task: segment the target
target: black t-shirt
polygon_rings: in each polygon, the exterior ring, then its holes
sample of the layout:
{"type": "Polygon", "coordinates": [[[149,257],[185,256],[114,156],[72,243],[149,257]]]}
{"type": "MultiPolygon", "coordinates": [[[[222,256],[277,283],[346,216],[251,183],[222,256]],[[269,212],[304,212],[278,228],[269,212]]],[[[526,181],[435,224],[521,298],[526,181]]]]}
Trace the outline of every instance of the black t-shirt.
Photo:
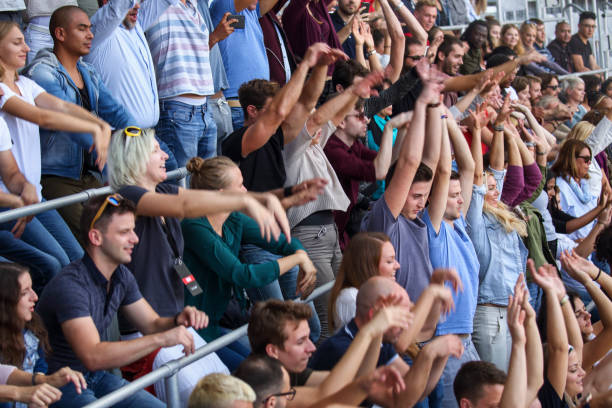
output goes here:
{"type": "MultiPolygon", "coordinates": [[[[90,152],[86,149],[83,150],[84,158],[83,175],[91,171],[95,172],[99,172],[99,171],[95,163],[95,158],[93,152],[90,152]]],[[[83,88],[78,88],[79,93],[81,98],[81,105],[86,111],[92,112],[92,108],[91,105],[88,91],[86,86],[84,84],[83,88]]]]}
{"type": "Polygon", "coordinates": [[[566,402],[561,398],[559,396],[546,376],[543,385],[538,392],[538,398],[541,404],[542,408],[567,408],[568,406],[566,402]]]}
{"type": "MultiPolygon", "coordinates": [[[[586,44],[582,42],[578,34],[574,34],[571,39],[568,45],[568,51],[569,55],[580,55],[582,58],[584,66],[589,69],[592,69],[590,62],[590,56],[593,55],[592,48],[590,42],[587,40],[586,44]]],[[[575,66],[574,69],[575,72],[575,66]]]]}
{"type": "MultiPolygon", "coordinates": [[[[162,225],[161,217],[137,216],[135,229],[140,241],[133,247],[132,260],[127,266],[133,273],[143,296],[160,316],[165,317],[173,316],[184,308],[184,294],[183,283],[173,268],[175,257],[162,225]]],[[[179,220],[171,217],[166,217],[165,220],[168,230],[174,239],[180,256],[183,257],[184,243],[179,220]]],[[[138,186],[124,186],[118,191],[123,197],[132,201],[137,205],[139,201],[148,190],[138,186]]],[[[164,183],[157,186],[156,193],[178,195],[178,187],[164,183]]],[[[123,333],[133,330],[124,319],[120,319],[120,328],[123,333]]]]}
{"type": "Polygon", "coordinates": [[[298,387],[305,386],[306,383],[311,375],[313,371],[312,369],[307,367],[305,370],[299,373],[290,373],[290,383],[291,387],[298,387]]]}
{"type": "Polygon", "coordinates": [[[250,153],[247,157],[243,158],[241,153],[242,147],[242,139],[248,127],[243,127],[228,136],[222,145],[222,153],[238,164],[244,179],[244,185],[249,191],[263,192],[281,188],[283,187],[286,180],[284,161],[282,153],[284,146],[284,137],[281,126],[278,128],[275,134],[271,136],[267,143],[257,150],[250,153]]]}

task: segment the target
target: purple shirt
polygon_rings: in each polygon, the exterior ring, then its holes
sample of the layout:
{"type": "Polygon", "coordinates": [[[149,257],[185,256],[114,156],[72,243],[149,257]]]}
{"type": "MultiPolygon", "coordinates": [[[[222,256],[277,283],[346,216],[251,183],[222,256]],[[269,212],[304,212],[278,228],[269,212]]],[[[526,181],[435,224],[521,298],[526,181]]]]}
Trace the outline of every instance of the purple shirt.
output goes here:
{"type": "Polygon", "coordinates": [[[504,180],[502,192],[500,200],[508,206],[513,207],[519,204],[530,197],[539,185],[542,177],[542,175],[537,164],[535,162],[530,165],[524,166],[517,166],[509,165],[507,171],[505,180],[504,180]]]}

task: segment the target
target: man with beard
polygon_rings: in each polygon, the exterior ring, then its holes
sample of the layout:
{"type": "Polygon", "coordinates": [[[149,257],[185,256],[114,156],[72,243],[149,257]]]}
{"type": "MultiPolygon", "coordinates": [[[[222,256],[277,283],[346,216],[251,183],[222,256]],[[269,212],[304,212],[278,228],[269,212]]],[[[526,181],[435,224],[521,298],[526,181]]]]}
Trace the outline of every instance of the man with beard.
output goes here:
{"type": "Polygon", "coordinates": [[[354,37],[351,33],[352,29],[352,19],[356,17],[356,15],[359,11],[360,4],[360,0],[339,0],[337,8],[335,12],[331,14],[331,19],[333,23],[339,39],[342,44],[343,51],[347,54],[350,59],[356,59],[356,46],[354,37]]]}
{"type": "MultiPolygon", "coordinates": [[[[54,45],[52,49],[42,49],[23,73],[39,84],[49,93],[59,98],[80,106],[92,113],[85,118],[97,122],[110,134],[110,125],[115,128],[121,128],[133,124],[133,118],[114,97],[92,65],[81,61],[81,57],[89,53],[93,43],[94,36],[91,30],[91,23],[86,13],[76,6],[66,6],[58,8],[52,15],[49,26],[54,45]]],[[[91,135],[81,134],[76,137],[73,133],[41,129],[42,177],[43,195],[49,199],[77,193],[87,189],[101,187],[101,173],[96,164],[96,156],[89,151],[93,141],[91,135]]],[[[58,210],[74,234],[78,237],[80,216],[82,209],[80,202],[58,210]]],[[[79,112],[69,112],[80,116],[79,112]]]]}
{"type": "Polygon", "coordinates": [[[469,45],[469,49],[463,57],[463,63],[460,68],[459,72],[464,75],[476,73],[482,71],[480,64],[482,57],[482,50],[488,34],[488,27],[485,21],[481,20],[475,20],[466,29],[460,40],[466,41],[469,45]]]}
{"type": "Polygon", "coordinates": [[[568,47],[571,37],[571,27],[566,21],[560,21],[555,28],[555,34],[556,38],[547,47],[556,63],[569,72],[572,72],[572,65],[568,47]]]}
{"type": "MultiPolygon", "coordinates": [[[[457,37],[447,35],[438,49],[435,63],[439,71],[450,76],[457,76],[463,63],[464,53],[463,43],[457,37]]],[[[443,104],[449,108],[457,103],[458,99],[458,93],[454,91],[443,92],[443,104]]]]}

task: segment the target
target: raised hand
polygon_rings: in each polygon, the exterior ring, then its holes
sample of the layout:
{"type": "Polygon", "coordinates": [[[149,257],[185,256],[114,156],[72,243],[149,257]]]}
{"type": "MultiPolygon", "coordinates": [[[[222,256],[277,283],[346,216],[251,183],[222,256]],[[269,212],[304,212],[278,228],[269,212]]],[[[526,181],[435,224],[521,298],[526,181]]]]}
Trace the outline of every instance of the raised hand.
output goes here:
{"type": "Polygon", "coordinates": [[[430,284],[425,290],[429,292],[433,295],[434,301],[439,302],[441,306],[441,313],[447,314],[453,311],[455,307],[453,298],[451,290],[445,286],[440,284],[430,284]]]}
{"type": "Polygon", "coordinates": [[[384,394],[387,390],[392,389],[394,393],[401,393],[405,388],[405,384],[401,375],[397,369],[391,366],[383,366],[378,368],[369,374],[361,377],[357,380],[361,389],[370,396],[384,394]]]}
{"type": "Polygon", "coordinates": [[[496,125],[501,125],[505,123],[509,117],[512,111],[510,104],[510,99],[509,95],[505,95],[507,96],[503,99],[503,103],[496,119],[495,122],[496,125]]]}
{"type": "Polygon", "coordinates": [[[532,270],[532,276],[535,282],[545,291],[550,291],[557,295],[560,301],[564,297],[566,293],[565,288],[561,280],[558,275],[557,270],[551,265],[544,265],[540,267],[532,270]]]}
{"type": "Polygon", "coordinates": [[[235,29],[231,24],[239,20],[233,19],[228,19],[231,14],[230,12],[226,12],[219,23],[210,35],[210,42],[213,44],[219,42],[223,40],[233,33],[235,29]]]}
{"type": "Polygon", "coordinates": [[[311,45],[307,50],[303,59],[303,62],[307,64],[311,68],[319,64],[319,60],[324,56],[330,53],[332,49],[327,44],[322,42],[318,42],[311,45]]]}
{"type": "Polygon", "coordinates": [[[392,306],[379,309],[374,316],[364,327],[371,332],[372,335],[383,335],[389,328],[396,327],[404,329],[408,328],[412,325],[413,319],[413,315],[408,307],[400,306],[392,306]]]}
{"type": "Polygon", "coordinates": [[[383,72],[375,71],[369,74],[364,78],[355,82],[349,89],[351,89],[354,95],[363,98],[367,98],[371,95],[375,95],[376,91],[372,90],[371,88],[383,82],[384,76],[383,72]]]}
{"type": "Polygon", "coordinates": [[[468,112],[470,121],[469,119],[468,123],[469,127],[473,130],[479,130],[488,122],[487,106],[486,102],[483,103],[476,106],[476,111],[469,110],[468,112]]]}
{"type": "Polygon", "coordinates": [[[584,285],[588,281],[592,279],[592,276],[596,276],[598,272],[598,268],[589,261],[581,257],[574,252],[564,251],[560,258],[563,269],[574,279],[584,285]]]}
{"type": "Polygon", "coordinates": [[[432,276],[430,282],[442,285],[446,282],[450,283],[456,293],[459,291],[463,292],[463,285],[461,280],[457,272],[454,268],[438,268],[433,271],[432,276]]]}
{"type": "Polygon", "coordinates": [[[527,313],[521,308],[526,294],[524,288],[519,288],[515,291],[515,295],[509,295],[509,301],[507,315],[508,316],[507,321],[508,327],[511,334],[513,343],[520,343],[524,344],[526,341],[525,329],[523,324],[527,313]]]}
{"type": "Polygon", "coordinates": [[[451,334],[445,335],[436,337],[430,342],[424,346],[423,350],[427,349],[428,352],[431,352],[434,358],[442,358],[451,355],[459,359],[462,355],[464,351],[464,347],[462,341],[458,336],[451,334]]]}
{"type": "Polygon", "coordinates": [[[356,14],[352,19],[350,23],[351,23],[351,32],[353,36],[356,46],[361,46],[363,45],[365,41],[363,33],[361,31],[361,21],[360,17],[356,14]]]}
{"type": "MultiPolygon", "coordinates": [[[[286,214],[277,198],[271,194],[263,194],[259,195],[245,195],[245,207],[244,212],[256,222],[259,226],[262,237],[269,241],[271,237],[278,241],[282,227],[285,233],[285,227],[279,226],[278,219],[286,218],[286,214]],[[262,205],[259,200],[263,201],[262,205]]],[[[288,231],[288,219],[286,228],[288,231]]],[[[290,241],[290,235],[286,238],[290,241]]]]}

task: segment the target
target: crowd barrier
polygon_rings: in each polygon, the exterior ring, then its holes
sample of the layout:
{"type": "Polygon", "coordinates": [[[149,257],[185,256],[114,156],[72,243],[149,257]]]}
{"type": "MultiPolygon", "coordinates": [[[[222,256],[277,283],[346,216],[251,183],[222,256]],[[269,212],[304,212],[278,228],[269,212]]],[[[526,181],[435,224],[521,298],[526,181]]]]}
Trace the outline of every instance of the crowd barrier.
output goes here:
{"type": "MultiPolygon", "coordinates": [[[[179,408],[180,404],[178,386],[178,378],[177,374],[180,369],[220,349],[246,335],[248,325],[245,325],[209,343],[194,352],[195,353],[167,363],[154,371],[109,394],[86,406],[86,408],[102,408],[109,407],[137,392],[163,379],[164,379],[167,399],[167,406],[170,408],[179,408]]],[[[313,292],[304,302],[309,302],[332,289],[334,281],[327,283],[316,289],[313,292]]]]}
{"type": "Polygon", "coordinates": [[[565,78],[574,77],[578,77],[588,75],[593,75],[603,73],[607,76],[607,73],[612,71],[612,68],[603,68],[603,69],[581,72],[572,73],[564,75],[557,77],[561,80],[565,78]]]}

